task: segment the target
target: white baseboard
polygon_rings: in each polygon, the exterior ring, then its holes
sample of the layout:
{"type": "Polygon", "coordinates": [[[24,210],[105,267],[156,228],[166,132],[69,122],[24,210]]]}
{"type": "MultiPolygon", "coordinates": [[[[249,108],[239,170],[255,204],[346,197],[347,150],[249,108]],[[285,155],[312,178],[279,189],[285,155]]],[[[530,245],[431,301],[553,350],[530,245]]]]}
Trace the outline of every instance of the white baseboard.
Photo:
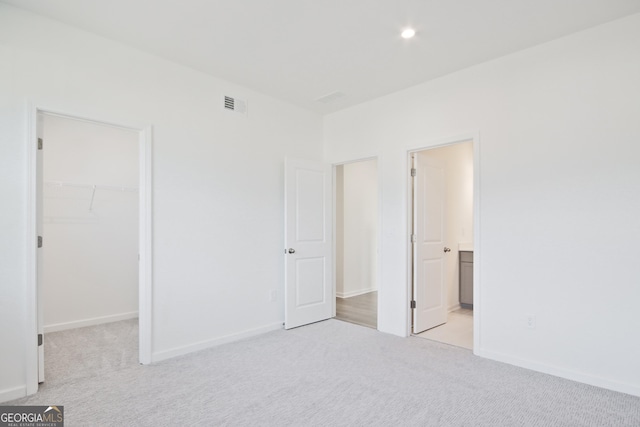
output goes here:
{"type": "Polygon", "coordinates": [[[152,363],[157,362],[178,356],[209,348],[246,338],[281,329],[283,328],[283,322],[279,321],[271,324],[237,333],[224,336],[217,338],[202,341],[192,344],[158,352],[153,353],[151,359],[152,363]]]}
{"type": "Polygon", "coordinates": [[[474,353],[478,356],[535,371],[590,385],[640,397],[640,386],[608,379],[592,375],[574,371],[559,367],[536,362],[529,360],[523,359],[500,353],[474,348],[474,353]]]}
{"type": "Polygon", "coordinates": [[[340,293],[336,292],[336,297],[341,298],[348,298],[361,295],[372,292],[377,291],[377,289],[363,289],[365,290],[360,290],[352,291],[344,293],[340,293]]]}
{"type": "Polygon", "coordinates": [[[136,310],[135,312],[131,312],[92,318],[69,322],[53,324],[44,326],[44,334],[48,333],[83,327],[125,320],[136,318],[138,317],[138,313],[136,310]]]}
{"type": "Polygon", "coordinates": [[[5,402],[17,399],[26,396],[26,387],[24,386],[17,387],[8,389],[0,390],[0,402],[5,402]]]}

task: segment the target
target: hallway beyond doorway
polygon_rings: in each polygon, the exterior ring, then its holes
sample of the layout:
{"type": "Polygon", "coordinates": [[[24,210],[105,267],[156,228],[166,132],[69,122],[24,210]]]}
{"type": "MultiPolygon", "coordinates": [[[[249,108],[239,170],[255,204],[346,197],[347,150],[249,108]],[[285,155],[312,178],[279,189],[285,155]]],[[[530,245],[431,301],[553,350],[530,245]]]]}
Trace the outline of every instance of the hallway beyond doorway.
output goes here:
{"type": "Polygon", "coordinates": [[[377,329],[377,310],[378,292],[374,291],[352,297],[346,298],[336,298],[336,319],[360,325],[377,329]]]}

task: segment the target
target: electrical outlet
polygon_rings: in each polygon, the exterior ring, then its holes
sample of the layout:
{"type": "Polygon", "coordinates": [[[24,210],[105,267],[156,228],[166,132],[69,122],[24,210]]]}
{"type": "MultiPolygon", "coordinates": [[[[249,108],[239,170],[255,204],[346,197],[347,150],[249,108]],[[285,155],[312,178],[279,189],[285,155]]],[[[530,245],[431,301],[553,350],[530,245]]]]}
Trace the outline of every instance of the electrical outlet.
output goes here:
{"type": "Polygon", "coordinates": [[[270,302],[275,302],[277,297],[277,291],[275,290],[270,290],[269,295],[270,302]]]}
{"type": "Polygon", "coordinates": [[[525,319],[527,328],[534,329],[535,329],[536,325],[536,319],[535,315],[527,315],[525,319]]]}

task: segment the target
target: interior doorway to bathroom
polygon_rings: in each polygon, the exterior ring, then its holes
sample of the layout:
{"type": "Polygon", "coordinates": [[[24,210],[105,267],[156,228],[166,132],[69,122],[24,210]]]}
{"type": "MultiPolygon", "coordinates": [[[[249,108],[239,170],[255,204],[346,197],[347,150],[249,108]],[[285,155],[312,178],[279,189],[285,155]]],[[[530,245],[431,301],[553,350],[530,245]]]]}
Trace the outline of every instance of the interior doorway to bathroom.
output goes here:
{"type": "Polygon", "coordinates": [[[411,238],[412,258],[412,333],[416,336],[466,348],[473,349],[473,178],[473,141],[463,141],[457,143],[410,153],[411,161],[411,190],[412,234],[411,238]]]}
{"type": "Polygon", "coordinates": [[[378,291],[378,169],[376,159],[369,159],[335,166],[335,239],[336,315],[337,319],[377,329],[378,291]]]}

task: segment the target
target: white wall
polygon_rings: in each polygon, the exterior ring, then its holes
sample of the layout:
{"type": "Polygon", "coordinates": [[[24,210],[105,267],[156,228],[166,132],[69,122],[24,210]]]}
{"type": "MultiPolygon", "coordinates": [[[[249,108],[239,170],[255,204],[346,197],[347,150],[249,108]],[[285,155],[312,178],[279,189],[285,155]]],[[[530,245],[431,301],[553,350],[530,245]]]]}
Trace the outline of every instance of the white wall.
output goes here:
{"type": "Polygon", "coordinates": [[[377,250],[378,228],[378,204],[377,161],[373,159],[350,163],[338,166],[337,181],[337,210],[341,211],[337,213],[336,246],[337,253],[336,258],[337,265],[336,272],[336,295],[341,298],[346,298],[377,290],[377,250]]]}
{"type": "Polygon", "coordinates": [[[407,223],[407,150],[432,146],[470,132],[479,134],[479,240],[475,240],[476,294],[476,344],[474,350],[479,355],[605,387],[640,395],[640,340],[635,339],[640,325],[636,310],[640,295],[637,262],[640,257],[640,166],[640,78],[640,15],[635,15],[492,61],[325,117],[326,159],[335,163],[377,154],[381,171],[382,219],[380,305],[378,323],[380,330],[404,336],[408,332],[407,223]],[[528,329],[523,318],[528,314],[536,316],[536,329],[528,329]]]}
{"type": "Polygon", "coordinates": [[[44,114],[43,187],[43,234],[47,243],[43,247],[43,299],[45,332],[49,332],[136,317],[138,309],[138,192],[133,190],[138,188],[138,166],[139,134],[135,131],[44,114]],[[126,188],[126,192],[108,187],[126,188]],[[97,186],[94,194],[92,184],[97,186]]]}
{"type": "Polygon", "coordinates": [[[156,360],[207,346],[236,335],[281,327],[283,316],[283,157],[322,160],[322,117],[264,95],[27,12],[0,4],[0,104],[0,195],[4,207],[0,211],[0,325],[13,325],[0,328],[0,401],[21,396],[25,391],[25,351],[36,337],[26,336],[27,260],[27,101],[34,105],[109,122],[140,126],[153,125],[153,315],[152,358],[156,360]],[[225,94],[249,100],[248,117],[222,110],[220,99],[225,94]],[[276,303],[268,300],[272,289],[279,294],[276,303]],[[247,244],[256,256],[247,259],[247,244]]]}
{"type": "Polygon", "coordinates": [[[473,142],[464,142],[428,150],[420,152],[421,158],[437,160],[438,164],[443,165],[445,172],[444,228],[445,245],[452,250],[445,258],[446,277],[448,281],[446,285],[448,306],[449,311],[460,308],[459,293],[459,253],[458,249],[460,244],[473,244],[473,142]]]}

